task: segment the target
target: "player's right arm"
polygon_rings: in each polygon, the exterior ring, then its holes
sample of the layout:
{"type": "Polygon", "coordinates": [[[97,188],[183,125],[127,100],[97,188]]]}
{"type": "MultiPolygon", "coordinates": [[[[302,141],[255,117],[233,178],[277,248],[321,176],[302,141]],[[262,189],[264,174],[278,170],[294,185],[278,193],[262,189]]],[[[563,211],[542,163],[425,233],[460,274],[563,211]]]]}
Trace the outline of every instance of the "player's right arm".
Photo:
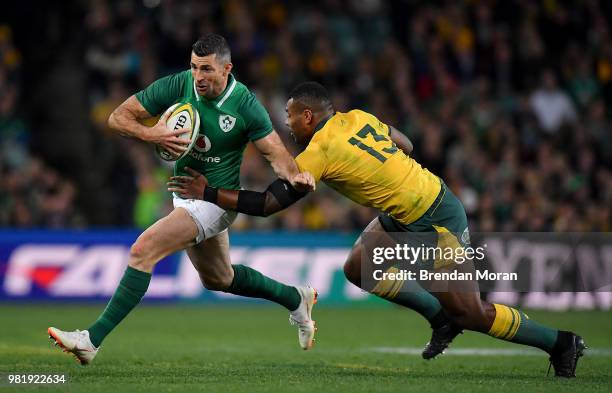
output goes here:
{"type": "Polygon", "coordinates": [[[138,138],[144,141],[156,144],[175,155],[179,155],[184,152],[187,148],[189,141],[178,137],[189,131],[185,129],[171,130],[165,125],[170,114],[163,115],[153,127],[148,127],[140,123],[141,120],[152,117],[138,100],[134,94],[118,107],[113,111],[109,118],[108,124],[110,128],[118,131],[121,135],[138,138]]]}
{"type": "Polygon", "coordinates": [[[110,116],[108,123],[110,127],[125,136],[134,137],[144,141],[156,144],[176,155],[185,151],[189,141],[179,138],[180,135],[190,131],[185,129],[171,130],[167,128],[166,123],[169,114],[162,116],[153,127],[148,127],[140,123],[143,119],[150,118],[163,112],[180,98],[186,81],[185,72],[181,72],[161,78],[129,98],[116,108],[110,116]]]}

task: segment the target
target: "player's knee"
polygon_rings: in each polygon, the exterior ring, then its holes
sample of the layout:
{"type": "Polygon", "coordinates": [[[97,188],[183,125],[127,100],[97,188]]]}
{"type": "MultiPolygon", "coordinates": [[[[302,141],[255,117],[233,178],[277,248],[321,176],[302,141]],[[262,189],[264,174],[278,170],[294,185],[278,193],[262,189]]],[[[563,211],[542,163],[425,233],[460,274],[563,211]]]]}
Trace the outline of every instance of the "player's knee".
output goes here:
{"type": "Polygon", "coordinates": [[[146,241],[142,241],[140,237],[135,243],[131,246],[129,256],[129,260],[128,264],[132,267],[141,270],[146,271],[150,270],[154,266],[156,261],[152,258],[151,253],[151,249],[147,246],[146,241]]]}
{"type": "Polygon", "coordinates": [[[231,287],[232,281],[232,277],[227,275],[216,275],[214,276],[204,277],[200,276],[202,282],[205,288],[212,291],[225,291],[231,287]]]}
{"type": "Polygon", "coordinates": [[[347,280],[356,286],[360,286],[361,282],[361,276],[360,267],[354,262],[352,258],[349,258],[344,265],[344,274],[347,280]]]}

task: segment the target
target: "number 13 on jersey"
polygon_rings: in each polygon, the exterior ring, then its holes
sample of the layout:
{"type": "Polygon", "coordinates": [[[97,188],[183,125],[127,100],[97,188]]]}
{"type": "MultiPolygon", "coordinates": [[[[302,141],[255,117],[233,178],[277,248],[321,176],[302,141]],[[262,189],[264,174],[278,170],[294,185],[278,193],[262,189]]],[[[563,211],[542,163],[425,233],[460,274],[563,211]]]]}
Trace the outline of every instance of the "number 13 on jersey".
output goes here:
{"type": "Polygon", "coordinates": [[[384,163],[389,156],[395,153],[398,149],[394,143],[389,138],[384,135],[378,134],[374,128],[371,125],[367,124],[355,135],[359,138],[351,137],[348,141],[349,143],[360,148],[381,162],[384,163]],[[368,137],[368,135],[372,135],[374,143],[372,144],[368,137]]]}

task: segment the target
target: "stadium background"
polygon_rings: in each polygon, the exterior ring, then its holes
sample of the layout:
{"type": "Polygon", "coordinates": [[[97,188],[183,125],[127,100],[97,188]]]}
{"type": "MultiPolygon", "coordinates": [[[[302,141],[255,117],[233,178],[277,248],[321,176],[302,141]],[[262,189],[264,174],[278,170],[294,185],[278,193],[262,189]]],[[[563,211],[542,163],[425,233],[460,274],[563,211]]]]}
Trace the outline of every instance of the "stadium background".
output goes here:
{"type": "MultiPolygon", "coordinates": [[[[610,3],[601,1],[558,2],[506,1],[502,2],[328,1],[311,3],[268,1],[81,1],[52,4],[34,2],[39,12],[31,16],[25,7],[8,6],[0,30],[0,227],[4,228],[1,274],[10,276],[17,241],[27,242],[28,235],[11,236],[15,230],[39,229],[89,231],[97,229],[144,229],[171,210],[171,198],[164,185],[171,173],[168,165],[156,157],[151,146],[113,134],[106,124],[109,114],[122,100],[160,77],[186,68],[191,43],[201,34],[215,31],[227,37],[232,48],[235,75],[253,89],[269,111],[277,130],[294,153],[298,151],[284,125],[284,108],[287,92],[299,81],[316,79],[330,88],[336,109],[363,108],[406,133],[415,144],[414,157],[427,168],[442,176],[466,207],[472,232],[608,232],[612,224],[612,128],[612,38],[610,30],[610,3]]],[[[291,209],[267,219],[241,215],[232,227],[232,233],[249,232],[247,246],[258,246],[257,234],[281,231],[289,243],[298,245],[301,231],[320,233],[321,239],[340,232],[333,245],[345,249],[377,213],[353,203],[322,185],[318,191],[291,209]]],[[[243,186],[260,190],[275,178],[267,162],[252,148],[247,149],[242,167],[243,186]]],[[[60,271],[39,260],[37,269],[30,270],[31,281],[50,288],[60,271]]],[[[63,235],[32,234],[34,238],[58,243],[63,235]]],[[[166,269],[171,273],[179,263],[176,256],[166,269]]],[[[94,244],[113,242],[113,235],[106,239],[98,237],[94,244]]],[[[88,246],[88,241],[72,236],[79,245],[88,246]]],[[[61,257],[77,264],[79,257],[61,257]]],[[[340,268],[343,258],[337,257],[335,267],[340,268]]],[[[118,244],[132,240],[127,234],[118,244]]],[[[607,309],[612,301],[601,303],[607,309]]]]}
{"type": "MultiPolygon", "coordinates": [[[[105,124],[109,114],[122,101],[157,78],[186,68],[191,44],[199,34],[216,31],[229,39],[236,77],[256,92],[290,150],[298,152],[283,123],[286,93],[298,82],[314,78],[329,87],[337,110],[363,108],[406,133],[415,144],[415,159],[443,178],[465,205],[472,232],[609,232],[612,226],[612,3],[605,1],[428,1],[336,0],[313,2],[261,0],[245,1],[98,0],[54,2],[28,1],[3,5],[0,27],[0,303],[14,333],[33,321],[45,327],[52,313],[70,322],[74,315],[94,317],[120,277],[129,245],[140,231],[168,212],[172,204],[164,185],[171,169],[156,157],[151,146],[113,134],[105,124]],[[22,301],[58,301],[52,308],[29,306],[30,315],[13,304],[22,301]],[[72,309],[64,303],[94,299],[98,304],[72,309]]],[[[265,273],[290,282],[314,282],[323,293],[323,301],[341,308],[332,311],[322,308],[322,319],[329,315],[328,326],[362,319],[348,305],[372,301],[343,280],[341,268],[347,249],[376,212],[355,205],[324,186],[294,207],[269,219],[241,216],[232,227],[233,260],[254,265],[265,273]]],[[[227,297],[202,290],[183,255],[177,255],[160,264],[148,300],[205,301],[204,316],[235,313],[233,308],[214,308],[227,297]]],[[[543,314],[545,319],[599,329],[591,334],[604,351],[612,346],[610,312],[543,314]]],[[[267,163],[250,147],[242,165],[243,186],[262,190],[274,177],[267,163]]],[[[539,308],[611,308],[612,302],[609,291],[582,301],[545,297],[531,303],[539,308]]],[[[396,324],[410,330],[412,340],[426,340],[425,325],[412,318],[396,324]]],[[[139,335],[135,320],[117,335],[117,344],[139,335]]],[[[144,320],[158,322],[156,315],[180,316],[152,307],[142,311],[144,320]]],[[[353,371],[391,378],[376,365],[353,371]]],[[[38,346],[32,335],[14,340],[18,345],[38,346]]],[[[10,339],[0,346],[0,354],[14,354],[10,339]]],[[[347,337],[336,337],[332,347],[351,346],[347,337]]],[[[369,310],[387,319],[398,310],[369,310]]],[[[231,330],[230,322],[219,322],[219,332],[231,330]]],[[[594,360],[609,366],[609,354],[594,360]]],[[[432,371],[414,366],[422,378],[432,371]]],[[[386,344],[402,345],[399,336],[386,344]]],[[[380,365],[384,355],[370,355],[380,365]]],[[[592,375],[602,374],[592,363],[592,375]]],[[[468,335],[467,343],[480,342],[468,335]]],[[[271,326],[268,337],[278,334],[271,326]]]]}
{"type": "MultiPolygon", "coordinates": [[[[37,4],[38,13],[28,16],[25,7],[3,10],[5,21],[0,32],[1,140],[0,226],[9,227],[81,228],[93,226],[146,227],[169,210],[169,200],[164,184],[169,172],[154,156],[151,147],[111,134],[106,125],[107,116],[120,102],[158,77],[186,68],[191,44],[198,35],[213,31],[225,35],[231,44],[236,76],[256,91],[288,145],[292,145],[284,126],[285,95],[299,81],[316,78],[330,88],[338,111],[359,106],[402,130],[416,143],[414,158],[444,178],[466,206],[472,231],[610,231],[612,198],[612,140],[610,133],[612,89],[612,43],[609,1],[507,1],[499,2],[331,1],[310,3],[269,1],[89,1],[37,4]],[[544,75],[556,80],[556,87],[543,88],[544,75]]],[[[262,229],[360,231],[374,215],[370,210],[359,208],[330,191],[322,191],[278,217],[262,219],[241,218],[232,229],[262,229]]],[[[263,187],[273,178],[268,165],[252,150],[247,151],[241,173],[246,187],[263,187]]]]}

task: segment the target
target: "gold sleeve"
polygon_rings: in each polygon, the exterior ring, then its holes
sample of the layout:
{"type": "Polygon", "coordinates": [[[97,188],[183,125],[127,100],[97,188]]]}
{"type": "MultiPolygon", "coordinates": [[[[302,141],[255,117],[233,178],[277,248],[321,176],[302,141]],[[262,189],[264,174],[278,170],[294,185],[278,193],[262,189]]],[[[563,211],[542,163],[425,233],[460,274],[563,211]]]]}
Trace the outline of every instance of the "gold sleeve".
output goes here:
{"type": "Polygon", "coordinates": [[[317,142],[311,142],[303,152],[296,157],[296,162],[301,172],[305,172],[306,171],[311,173],[317,182],[323,177],[327,166],[327,158],[324,151],[321,148],[317,142]]]}

